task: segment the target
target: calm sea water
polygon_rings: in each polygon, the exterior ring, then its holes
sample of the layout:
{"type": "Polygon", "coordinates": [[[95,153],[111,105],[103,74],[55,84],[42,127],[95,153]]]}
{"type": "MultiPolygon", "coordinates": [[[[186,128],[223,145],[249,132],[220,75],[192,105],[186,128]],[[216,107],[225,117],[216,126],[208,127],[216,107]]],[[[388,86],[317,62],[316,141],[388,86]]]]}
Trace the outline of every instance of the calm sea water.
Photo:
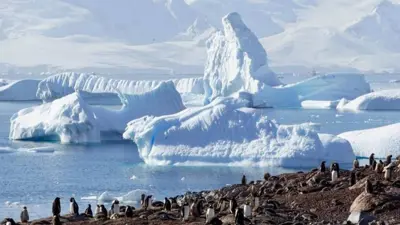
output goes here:
{"type": "MultiPolygon", "coordinates": [[[[0,172],[0,218],[7,217],[19,218],[19,212],[23,205],[27,205],[32,218],[46,217],[51,214],[51,202],[57,196],[62,197],[62,212],[67,214],[69,197],[75,196],[83,212],[87,203],[96,204],[95,196],[99,196],[107,190],[111,196],[118,197],[138,189],[146,190],[154,195],[157,199],[190,191],[218,188],[227,184],[238,183],[241,178],[242,174],[246,174],[249,180],[261,179],[265,171],[274,174],[293,171],[297,169],[269,168],[221,167],[154,167],[146,166],[140,159],[135,145],[130,142],[118,143],[104,143],[100,145],[62,145],[55,143],[14,142],[8,141],[9,125],[9,119],[12,114],[23,108],[38,104],[30,102],[22,103],[0,102],[0,147],[11,147],[16,149],[46,146],[54,148],[55,152],[51,153],[37,153],[22,151],[11,153],[0,151],[0,159],[2,168],[0,172]]],[[[375,127],[400,122],[398,112],[393,111],[381,112],[341,113],[334,110],[270,110],[263,110],[266,115],[282,124],[313,122],[321,124],[321,132],[337,134],[345,131],[375,127]]],[[[141,194],[139,190],[135,195],[141,194]]],[[[382,85],[387,84],[387,80],[382,85]]]]}

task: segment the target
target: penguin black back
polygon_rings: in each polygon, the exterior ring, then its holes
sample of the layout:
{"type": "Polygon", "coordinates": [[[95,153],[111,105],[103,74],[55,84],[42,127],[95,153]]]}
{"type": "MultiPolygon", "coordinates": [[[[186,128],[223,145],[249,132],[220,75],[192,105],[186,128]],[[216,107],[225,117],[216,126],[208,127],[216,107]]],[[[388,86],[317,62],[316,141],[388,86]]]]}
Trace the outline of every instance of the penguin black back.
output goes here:
{"type": "Polygon", "coordinates": [[[167,198],[165,198],[164,209],[167,211],[171,211],[171,205],[172,205],[170,200],[167,198]]]}
{"type": "Polygon", "coordinates": [[[386,158],[385,165],[386,166],[390,164],[392,160],[392,155],[388,155],[386,158]]]}
{"type": "Polygon", "coordinates": [[[367,179],[365,189],[366,192],[372,194],[373,192],[373,187],[370,181],[367,179]]]}
{"type": "Polygon", "coordinates": [[[88,206],[86,210],[85,211],[85,215],[92,217],[93,217],[93,213],[91,207],[91,206],[89,203],[88,206]]]}
{"type": "Polygon", "coordinates": [[[320,165],[320,172],[325,172],[326,170],[326,168],[325,163],[327,162],[323,161],[322,161],[320,165]]]}
{"type": "Polygon", "coordinates": [[[238,206],[236,201],[235,198],[232,198],[230,202],[230,212],[234,214],[235,214],[237,207],[238,206]]]}
{"type": "Polygon", "coordinates": [[[377,163],[376,160],[373,160],[372,165],[372,170],[375,170],[376,168],[377,163]]]}
{"type": "Polygon", "coordinates": [[[133,216],[133,211],[131,207],[132,206],[127,206],[125,212],[125,216],[129,218],[132,218],[133,216]]]}
{"type": "Polygon", "coordinates": [[[70,201],[73,205],[74,214],[77,215],[79,215],[79,207],[74,198],[70,198],[70,201]]]}
{"type": "Polygon", "coordinates": [[[104,214],[105,218],[107,218],[108,214],[108,212],[104,205],[100,205],[101,213],[104,214]]]}
{"type": "Polygon", "coordinates": [[[374,157],[374,153],[372,153],[369,158],[369,165],[372,166],[374,161],[375,161],[374,157]]]}
{"type": "Polygon", "coordinates": [[[356,182],[356,173],[352,171],[351,173],[350,180],[350,185],[353,186],[356,182]]]}
{"type": "Polygon", "coordinates": [[[247,180],[245,175],[243,175],[242,178],[241,183],[242,185],[246,185],[247,184],[247,180]]]}
{"type": "Polygon", "coordinates": [[[61,213],[61,209],[60,198],[58,197],[57,196],[53,202],[52,206],[52,210],[53,216],[59,215],[61,213]]]}
{"type": "Polygon", "coordinates": [[[242,208],[237,208],[235,214],[235,225],[244,225],[244,212],[242,208]]]}

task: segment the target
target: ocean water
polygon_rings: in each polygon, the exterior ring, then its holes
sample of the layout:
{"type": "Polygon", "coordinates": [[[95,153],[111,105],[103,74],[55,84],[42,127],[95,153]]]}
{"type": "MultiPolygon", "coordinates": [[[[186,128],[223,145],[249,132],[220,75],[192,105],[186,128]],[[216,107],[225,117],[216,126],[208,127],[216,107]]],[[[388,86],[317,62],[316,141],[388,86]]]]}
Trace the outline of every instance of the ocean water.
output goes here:
{"type": "MultiPolygon", "coordinates": [[[[261,180],[265,172],[276,174],[287,172],[293,172],[305,168],[296,168],[286,169],[282,168],[218,167],[213,166],[203,167],[153,167],[145,165],[138,156],[136,146],[129,141],[117,143],[110,142],[97,145],[61,145],[57,143],[14,142],[8,141],[9,125],[9,120],[12,114],[23,108],[38,104],[34,102],[15,103],[11,102],[0,102],[0,159],[1,163],[0,178],[0,219],[8,216],[19,220],[19,214],[22,206],[26,205],[32,219],[51,216],[51,202],[57,196],[62,198],[62,213],[68,213],[69,197],[74,196],[80,206],[80,210],[84,211],[88,202],[94,206],[97,202],[96,198],[106,191],[111,198],[126,196],[124,200],[138,200],[140,194],[145,191],[154,195],[157,200],[161,200],[166,196],[181,194],[187,191],[195,191],[218,188],[228,184],[239,183],[242,175],[246,174],[249,180],[261,180]],[[36,147],[47,147],[55,151],[41,153],[25,150],[36,147]],[[9,152],[8,148],[18,150],[9,152]]],[[[274,119],[283,124],[289,124],[309,122],[320,123],[320,133],[329,133],[336,134],[350,130],[370,128],[400,122],[400,118],[397,111],[346,113],[329,110],[264,109],[263,111],[270,119],[274,119]]],[[[388,78],[374,80],[375,87],[386,89],[398,84],[388,84],[388,78]]],[[[109,201],[105,206],[109,209],[109,201]]]]}

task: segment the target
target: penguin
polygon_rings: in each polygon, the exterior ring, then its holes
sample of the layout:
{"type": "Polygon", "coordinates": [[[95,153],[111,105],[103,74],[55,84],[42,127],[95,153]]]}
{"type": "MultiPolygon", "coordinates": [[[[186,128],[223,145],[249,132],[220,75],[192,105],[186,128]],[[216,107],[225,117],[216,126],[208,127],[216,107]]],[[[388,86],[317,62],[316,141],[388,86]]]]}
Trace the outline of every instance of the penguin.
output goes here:
{"type": "Polygon", "coordinates": [[[79,207],[74,198],[72,196],[70,199],[70,214],[75,215],[75,216],[79,215],[79,207]]]}
{"type": "Polygon", "coordinates": [[[93,217],[93,213],[91,208],[91,204],[88,204],[88,206],[85,211],[85,215],[90,216],[88,217],[93,217]]]}
{"type": "Polygon", "coordinates": [[[339,163],[335,162],[335,168],[337,172],[337,176],[339,179],[340,175],[340,170],[339,163]]]}
{"type": "Polygon", "coordinates": [[[246,202],[243,207],[244,217],[247,218],[251,218],[252,214],[252,212],[250,204],[247,202],[246,202]]]}
{"type": "Polygon", "coordinates": [[[132,206],[127,206],[125,210],[125,216],[128,218],[132,218],[133,216],[133,211],[131,207],[132,206]]]}
{"type": "Polygon", "coordinates": [[[190,211],[192,215],[192,216],[196,217],[200,217],[201,215],[201,208],[200,210],[201,206],[200,207],[201,203],[201,200],[196,199],[190,206],[190,211]]]}
{"type": "Polygon", "coordinates": [[[59,214],[55,215],[54,214],[52,221],[52,225],[62,225],[61,221],[60,220],[59,214]]]}
{"type": "Polygon", "coordinates": [[[323,161],[322,161],[320,165],[320,172],[325,173],[326,169],[325,163],[327,162],[323,161]]]}
{"type": "Polygon", "coordinates": [[[336,182],[338,179],[338,174],[336,170],[332,170],[331,175],[331,180],[332,182],[336,182]]]}
{"type": "Polygon", "coordinates": [[[373,166],[373,162],[375,161],[374,157],[374,153],[372,153],[369,158],[369,165],[372,166],[373,166]]]}
{"type": "Polygon", "coordinates": [[[112,203],[111,208],[111,215],[115,214],[119,214],[120,210],[119,202],[118,200],[114,200],[112,203]]]}
{"type": "Polygon", "coordinates": [[[372,168],[371,166],[372,170],[373,170],[377,169],[376,168],[377,163],[376,160],[373,160],[372,164],[372,168]]]}
{"type": "Polygon", "coordinates": [[[141,207],[144,208],[144,207],[146,196],[147,195],[143,194],[141,196],[141,200],[140,204],[141,202],[141,207]]]}
{"type": "Polygon", "coordinates": [[[388,166],[392,161],[392,155],[388,155],[386,158],[386,160],[384,164],[386,166],[388,166]]]}
{"type": "Polygon", "coordinates": [[[373,187],[370,181],[367,179],[365,189],[366,192],[372,194],[373,192],[373,187]]]}
{"type": "Polygon", "coordinates": [[[107,218],[108,212],[104,205],[100,205],[100,209],[102,214],[104,214],[105,218],[107,218]]]}
{"type": "Polygon", "coordinates": [[[61,213],[61,209],[60,198],[58,197],[57,196],[53,202],[52,206],[52,210],[53,216],[59,215],[61,213]]]}
{"type": "Polygon", "coordinates": [[[226,210],[228,202],[229,202],[227,198],[221,198],[219,201],[219,212],[222,212],[226,210]]]}
{"type": "Polygon", "coordinates": [[[29,220],[29,214],[26,206],[24,206],[22,211],[20,215],[20,218],[22,223],[27,223],[29,220]]]}
{"type": "Polygon", "coordinates": [[[359,162],[356,158],[353,162],[353,170],[359,168],[359,162]]]}
{"type": "Polygon", "coordinates": [[[215,211],[213,207],[213,204],[210,204],[207,209],[206,214],[206,223],[212,222],[211,221],[215,216],[215,211]]]}
{"type": "Polygon", "coordinates": [[[182,219],[183,221],[187,221],[189,218],[189,210],[190,212],[189,204],[185,201],[183,204],[182,208],[181,209],[181,213],[182,219]]]}
{"type": "Polygon", "coordinates": [[[247,180],[245,175],[243,175],[242,178],[241,183],[242,185],[246,185],[247,184],[247,180]]]}
{"type": "Polygon", "coordinates": [[[167,211],[171,211],[171,205],[172,207],[171,201],[167,198],[165,196],[164,205],[164,210],[167,211]]]}
{"type": "Polygon", "coordinates": [[[234,215],[235,215],[235,225],[244,225],[244,210],[241,208],[237,208],[234,215]]]}
{"type": "Polygon", "coordinates": [[[144,203],[144,209],[146,210],[150,207],[151,209],[151,201],[152,195],[148,195],[150,196],[146,196],[144,203]]]}
{"type": "Polygon", "coordinates": [[[350,186],[353,186],[356,182],[356,176],[355,172],[352,171],[351,173],[350,180],[350,186]]]}
{"type": "Polygon", "coordinates": [[[17,225],[17,223],[11,218],[5,218],[6,223],[4,224],[9,225],[17,225]]]}
{"type": "Polygon", "coordinates": [[[260,200],[258,195],[257,194],[253,194],[254,201],[253,204],[254,202],[253,206],[253,210],[256,211],[260,205],[260,200]]]}
{"type": "Polygon", "coordinates": [[[376,164],[375,171],[378,173],[382,173],[384,168],[384,162],[383,164],[382,160],[378,160],[380,161],[376,164]]]}
{"type": "Polygon", "coordinates": [[[95,212],[95,215],[97,215],[101,213],[101,209],[100,205],[97,204],[95,212]]]}
{"type": "Polygon", "coordinates": [[[230,203],[229,207],[230,213],[235,214],[236,212],[237,206],[238,206],[236,201],[233,197],[230,201],[230,203]]]}
{"type": "Polygon", "coordinates": [[[391,163],[385,167],[384,168],[384,172],[385,172],[384,176],[385,180],[390,181],[391,181],[393,169],[395,168],[395,164],[393,163],[391,163]]]}

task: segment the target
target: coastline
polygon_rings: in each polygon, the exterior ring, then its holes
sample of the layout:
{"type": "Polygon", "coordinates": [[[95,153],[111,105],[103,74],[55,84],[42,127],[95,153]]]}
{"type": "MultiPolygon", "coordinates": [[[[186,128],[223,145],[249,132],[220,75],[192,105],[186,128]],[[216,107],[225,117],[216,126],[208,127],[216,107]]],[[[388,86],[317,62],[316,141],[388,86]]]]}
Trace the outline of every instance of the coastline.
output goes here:
{"type": "MultiPolygon", "coordinates": [[[[377,221],[385,221],[385,224],[400,224],[400,175],[400,168],[395,168],[391,181],[385,181],[383,173],[379,173],[368,167],[361,167],[353,170],[357,178],[355,185],[350,185],[350,178],[352,171],[341,169],[339,179],[335,182],[331,182],[331,175],[329,171],[323,173],[316,169],[307,172],[287,173],[276,176],[266,175],[265,179],[250,181],[247,185],[237,184],[224,187],[220,189],[195,193],[186,193],[187,196],[204,198],[204,202],[214,202],[216,217],[225,224],[234,224],[234,215],[226,211],[218,212],[219,199],[224,198],[230,199],[235,198],[239,206],[248,201],[253,203],[254,196],[260,196],[260,203],[258,208],[252,212],[252,217],[244,224],[341,224],[346,221],[350,214],[350,210],[357,211],[365,211],[369,215],[375,217],[377,221]],[[365,189],[367,179],[372,183],[373,193],[367,193],[365,189]]],[[[62,215],[61,220],[64,224],[78,225],[85,224],[113,224],[117,225],[128,224],[205,224],[206,203],[200,217],[190,216],[188,221],[183,222],[180,216],[180,208],[177,204],[170,212],[165,212],[162,207],[153,207],[147,210],[141,209],[134,210],[133,218],[125,218],[124,213],[120,213],[120,218],[106,220],[86,217],[82,214],[76,217],[69,215],[62,215]]],[[[52,217],[30,221],[30,224],[51,224],[52,217]]],[[[84,211],[83,205],[80,211],[84,211]]],[[[240,176],[237,181],[240,183],[240,176]]],[[[176,197],[180,198],[184,195],[176,197]]]]}

